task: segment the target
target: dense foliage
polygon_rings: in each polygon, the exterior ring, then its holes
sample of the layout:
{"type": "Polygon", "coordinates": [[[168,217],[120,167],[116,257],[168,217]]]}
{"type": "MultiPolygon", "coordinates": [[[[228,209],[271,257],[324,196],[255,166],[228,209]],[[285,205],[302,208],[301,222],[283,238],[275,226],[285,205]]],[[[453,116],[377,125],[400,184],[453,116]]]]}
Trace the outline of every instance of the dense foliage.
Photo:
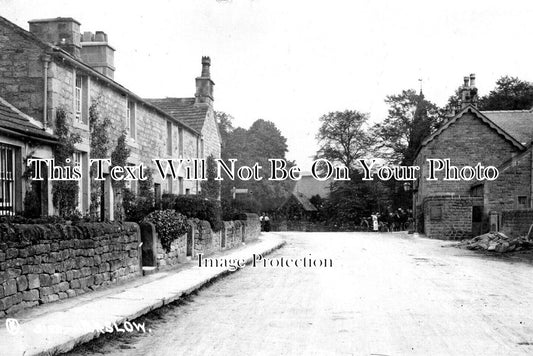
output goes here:
{"type": "Polygon", "coordinates": [[[153,177],[150,169],[146,169],[145,173],[147,179],[138,181],[139,186],[138,191],[138,195],[135,195],[129,188],[122,188],[122,196],[125,219],[128,221],[140,222],[146,215],[155,210],[154,201],[155,200],[153,188],[153,177]]]}
{"type": "Polygon", "coordinates": [[[170,251],[172,242],[182,235],[188,232],[190,228],[190,226],[185,216],[171,209],[166,210],[157,210],[150,213],[141,221],[144,223],[150,223],[154,224],[157,233],[163,247],[166,251],[170,251]]]}
{"type": "MultiPolygon", "coordinates": [[[[233,128],[231,115],[219,112],[216,115],[222,140],[222,158],[229,165],[228,159],[237,159],[235,166],[235,171],[244,165],[252,166],[256,163],[263,167],[262,172],[263,179],[259,181],[253,180],[246,181],[229,179],[223,174],[221,184],[221,199],[225,201],[224,206],[231,207],[233,198],[232,189],[248,189],[248,193],[235,198],[244,200],[251,199],[256,201],[261,211],[273,211],[283,203],[289,195],[294,183],[290,181],[270,181],[266,179],[269,174],[270,158],[285,159],[288,150],[286,139],[272,122],[260,119],[255,121],[248,130],[240,127],[233,128]]],[[[288,166],[293,166],[294,162],[288,162],[288,166]]]]}
{"type": "MultiPolygon", "coordinates": [[[[91,159],[108,158],[109,138],[109,134],[108,130],[111,123],[109,118],[101,118],[98,109],[99,102],[95,99],[92,103],[89,109],[90,148],[91,155],[91,159]]],[[[90,168],[90,188],[91,186],[89,213],[93,219],[97,219],[100,211],[102,188],[101,181],[95,180],[97,165],[92,165],[90,168]]]]}
{"type": "Polygon", "coordinates": [[[162,205],[163,209],[173,209],[190,218],[196,218],[200,220],[204,220],[209,222],[213,231],[220,231],[223,227],[221,204],[217,199],[209,199],[201,196],[191,195],[183,195],[165,194],[162,198],[162,205]]]}
{"type": "Polygon", "coordinates": [[[221,185],[220,181],[216,180],[217,172],[215,159],[212,154],[207,157],[206,162],[206,176],[207,180],[201,182],[201,196],[205,197],[209,199],[219,199],[220,195],[220,191],[221,185]]]}
{"type": "MultiPolygon", "coordinates": [[[[56,112],[55,128],[54,132],[58,139],[58,143],[54,148],[54,157],[56,165],[67,166],[73,167],[74,165],[72,161],[75,150],[75,144],[80,143],[81,139],[80,135],[71,132],[72,123],[67,116],[65,109],[59,107],[56,112]]],[[[54,206],[58,211],[59,215],[63,217],[77,215],[81,213],[76,211],[78,203],[79,186],[78,181],[72,180],[55,180],[52,186],[52,198],[54,206]]]]}
{"type": "MultiPolygon", "coordinates": [[[[131,192],[129,189],[126,193],[126,189],[124,180],[112,180],[112,185],[114,190],[115,196],[115,218],[118,220],[123,220],[125,217],[124,200],[124,196],[128,196],[128,205],[131,200],[131,192]]],[[[118,138],[114,149],[111,154],[111,166],[119,166],[123,167],[126,166],[128,158],[130,154],[130,150],[126,144],[126,133],[122,132],[118,138]]]]}
{"type": "Polygon", "coordinates": [[[515,77],[503,76],[497,80],[495,88],[487,95],[480,98],[478,106],[481,110],[530,110],[533,106],[533,84],[515,77]]]}
{"type": "Polygon", "coordinates": [[[365,157],[372,148],[372,139],[365,127],[369,116],[354,110],[346,110],[342,112],[331,112],[322,116],[319,120],[321,124],[317,137],[319,144],[319,148],[315,158],[322,158],[334,163],[341,164],[351,170],[355,169],[355,164],[357,159],[365,157]]]}

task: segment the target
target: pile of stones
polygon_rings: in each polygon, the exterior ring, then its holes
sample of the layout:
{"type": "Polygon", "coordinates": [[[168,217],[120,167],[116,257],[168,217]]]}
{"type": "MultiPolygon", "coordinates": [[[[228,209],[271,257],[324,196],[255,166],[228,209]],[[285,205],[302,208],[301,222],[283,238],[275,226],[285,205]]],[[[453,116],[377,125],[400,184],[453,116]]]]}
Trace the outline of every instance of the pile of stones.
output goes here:
{"type": "Polygon", "coordinates": [[[527,250],[533,248],[533,243],[525,237],[510,237],[500,232],[490,232],[464,241],[459,244],[462,247],[472,250],[480,250],[493,251],[502,253],[514,251],[527,250]]]}

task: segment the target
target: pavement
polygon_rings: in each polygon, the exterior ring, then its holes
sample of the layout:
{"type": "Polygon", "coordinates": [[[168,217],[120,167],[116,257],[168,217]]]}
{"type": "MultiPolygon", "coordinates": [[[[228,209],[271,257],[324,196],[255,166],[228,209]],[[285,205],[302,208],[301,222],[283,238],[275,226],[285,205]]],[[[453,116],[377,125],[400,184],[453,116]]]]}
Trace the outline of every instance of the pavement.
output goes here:
{"type": "MultiPolygon", "coordinates": [[[[153,274],[126,283],[55,303],[48,304],[27,310],[8,319],[0,319],[0,356],[18,355],[47,355],[67,352],[79,344],[87,342],[107,332],[116,332],[132,325],[131,321],[153,310],[169,304],[198,289],[214,279],[233,272],[231,267],[200,267],[195,263],[190,262],[178,269],[153,274]]],[[[226,252],[205,257],[229,260],[244,260],[248,263],[252,262],[253,255],[266,255],[283,246],[285,242],[280,235],[270,233],[267,237],[261,236],[259,240],[226,252]]]]}
{"type": "Polygon", "coordinates": [[[179,305],[173,304],[137,319],[151,329],[151,333],[135,333],[109,334],[73,350],[68,356],[104,355],[108,356],[241,355],[465,355],[533,355],[533,265],[501,256],[488,256],[472,251],[450,247],[454,242],[434,240],[401,233],[287,233],[283,235],[287,245],[267,256],[272,260],[308,257],[333,259],[333,267],[278,266],[249,266],[214,283],[188,298],[179,305]]]}

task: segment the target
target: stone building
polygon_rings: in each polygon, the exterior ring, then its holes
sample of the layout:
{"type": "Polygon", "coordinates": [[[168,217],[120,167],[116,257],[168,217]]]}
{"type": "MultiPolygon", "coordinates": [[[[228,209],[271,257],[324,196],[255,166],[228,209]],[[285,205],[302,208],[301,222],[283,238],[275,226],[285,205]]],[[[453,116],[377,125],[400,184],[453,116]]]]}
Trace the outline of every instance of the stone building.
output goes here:
{"type": "MultiPolygon", "coordinates": [[[[153,158],[203,158],[211,154],[220,158],[220,138],[213,110],[213,82],[210,77],[210,57],[203,57],[201,76],[196,79],[196,93],[194,98],[170,98],[153,100],[140,97],[114,80],[114,49],[109,43],[107,34],[101,31],[81,33],[79,22],[72,18],[55,18],[29,21],[29,32],[23,29],[4,18],[0,17],[0,96],[48,130],[53,129],[56,116],[59,109],[66,111],[73,131],[81,136],[82,142],[76,145],[76,151],[73,160],[82,167],[82,172],[88,172],[90,153],[89,111],[92,105],[102,118],[108,118],[111,122],[109,135],[112,149],[123,132],[127,134],[127,144],[131,150],[128,165],[143,165],[155,169],[153,158]]],[[[197,194],[201,188],[199,182],[185,180],[183,172],[178,172],[178,179],[154,177],[156,195],[166,192],[180,194],[197,194]]],[[[80,186],[78,210],[83,213],[88,212],[90,196],[90,183],[88,174],[84,174],[80,186]]],[[[113,195],[109,177],[106,177],[104,204],[101,208],[108,219],[113,217],[113,195]]],[[[135,192],[138,185],[132,182],[131,187],[135,192]]],[[[48,213],[53,213],[52,206],[48,213]]]]}
{"type": "Polygon", "coordinates": [[[419,177],[414,185],[413,209],[418,231],[432,238],[457,239],[470,237],[487,231],[492,223],[490,219],[491,214],[496,214],[505,209],[521,207],[531,207],[531,153],[530,144],[533,139],[533,111],[481,111],[476,108],[477,90],[475,86],[475,76],[465,77],[465,82],[462,88],[462,106],[460,111],[444,123],[441,128],[424,140],[418,150],[414,164],[421,167],[419,177]],[[475,167],[478,163],[485,167],[492,166],[499,168],[500,176],[494,181],[483,180],[445,179],[443,171],[437,172],[436,180],[427,180],[429,173],[429,164],[427,160],[432,159],[449,159],[451,165],[461,168],[465,166],[475,167]]]}
{"type": "MultiPolygon", "coordinates": [[[[52,134],[50,129],[44,130],[42,123],[25,114],[0,97],[0,215],[11,215],[23,209],[23,199],[30,187],[30,182],[24,178],[26,170],[23,158],[30,155],[35,158],[52,158],[52,146],[57,143],[57,138],[52,134]]],[[[49,185],[39,182],[33,182],[31,189],[36,193],[32,196],[33,206],[37,206],[39,210],[46,213],[52,208],[50,196],[51,190],[49,185]]]]}

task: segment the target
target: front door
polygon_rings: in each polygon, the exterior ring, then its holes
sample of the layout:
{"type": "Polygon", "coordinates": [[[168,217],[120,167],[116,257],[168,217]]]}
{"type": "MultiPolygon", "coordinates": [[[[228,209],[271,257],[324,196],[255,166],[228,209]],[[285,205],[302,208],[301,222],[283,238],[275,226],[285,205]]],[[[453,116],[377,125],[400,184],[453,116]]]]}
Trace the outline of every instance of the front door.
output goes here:
{"type": "Polygon", "coordinates": [[[483,225],[483,206],[473,206],[472,209],[472,233],[474,237],[480,235],[484,232],[482,231],[483,225]]]}

